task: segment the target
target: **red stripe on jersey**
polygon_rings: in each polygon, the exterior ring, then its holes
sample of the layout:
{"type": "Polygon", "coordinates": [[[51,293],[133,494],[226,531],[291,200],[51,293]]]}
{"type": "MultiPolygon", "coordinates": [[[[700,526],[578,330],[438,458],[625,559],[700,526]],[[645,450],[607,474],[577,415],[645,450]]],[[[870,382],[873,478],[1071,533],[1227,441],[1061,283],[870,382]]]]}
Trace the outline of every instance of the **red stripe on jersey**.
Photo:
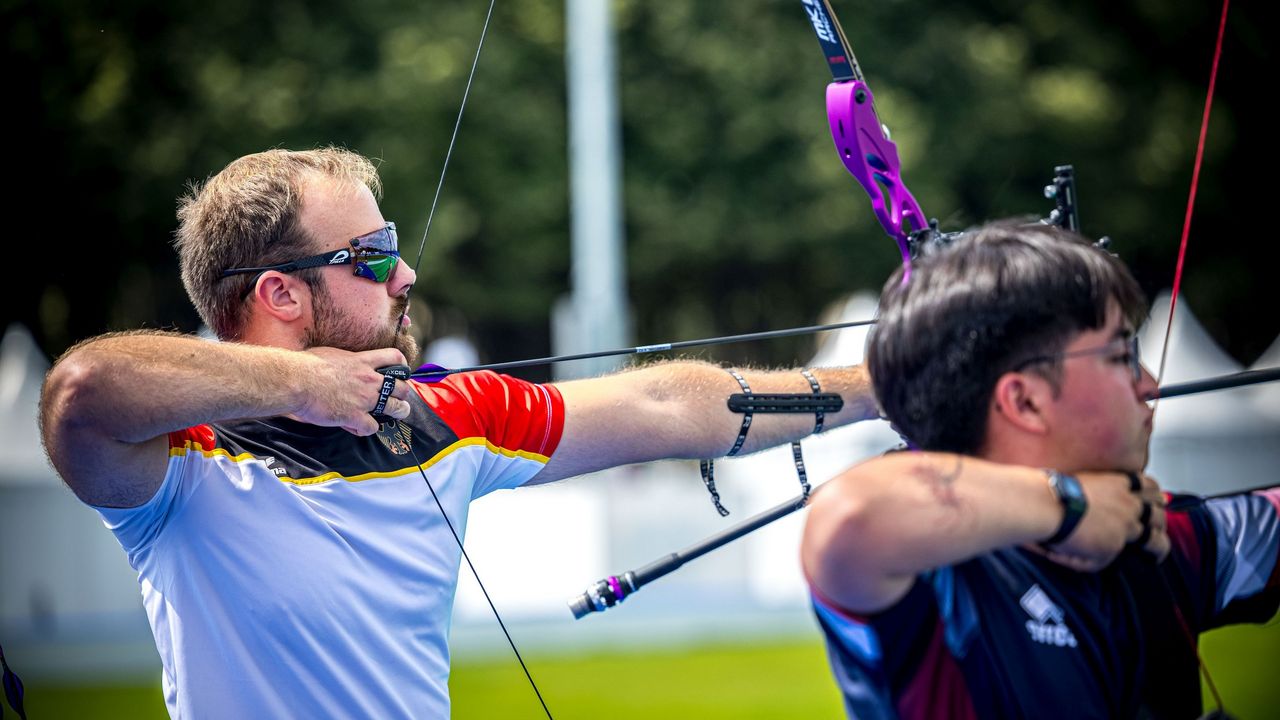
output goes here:
{"type": "Polygon", "coordinates": [[[951,719],[976,719],[977,714],[960,666],[944,644],[944,627],[940,617],[936,622],[932,636],[911,680],[904,688],[897,701],[898,714],[901,718],[910,719],[946,718],[951,719]]]}
{"type": "Polygon", "coordinates": [[[560,440],[564,424],[564,405],[560,393],[554,386],[537,384],[488,371],[455,374],[435,383],[411,382],[426,404],[461,438],[483,437],[500,448],[549,456],[554,452],[560,440]]]}
{"type": "Polygon", "coordinates": [[[1201,557],[1200,546],[1189,513],[1184,511],[1167,513],[1167,533],[1172,543],[1187,561],[1188,567],[1194,568],[1198,574],[1201,567],[1201,557]]]}
{"type": "Polygon", "coordinates": [[[181,430],[170,432],[168,436],[169,448],[183,448],[188,441],[206,451],[213,450],[216,442],[215,434],[213,428],[206,423],[181,430]]]}
{"type": "Polygon", "coordinates": [[[1266,499],[1274,508],[1278,515],[1280,515],[1280,487],[1270,488],[1260,491],[1259,490],[1256,494],[1266,499]]]}

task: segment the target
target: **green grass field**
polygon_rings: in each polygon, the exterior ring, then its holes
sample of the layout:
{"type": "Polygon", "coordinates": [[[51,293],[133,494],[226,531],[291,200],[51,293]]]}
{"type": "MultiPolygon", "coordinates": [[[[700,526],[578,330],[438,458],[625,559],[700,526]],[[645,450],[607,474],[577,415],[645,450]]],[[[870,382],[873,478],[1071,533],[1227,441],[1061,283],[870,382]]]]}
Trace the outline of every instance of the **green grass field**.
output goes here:
{"type": "MultiPolygon", "coordinates": [[[[841,704],[828,672],[822,647],[816,637],[794,642],[746,645],[726,644],[657,652],[575,655],[529,653],[525,656],[553,713],[559,718],[630,720],[634,718],[841,718],[841,704]]],[[[1280,621],[1265,627],[1235,627],[1205,635],[1201,649],[1230,711],[1241,720],[1267,720],[1280,714],[1280,621]]],[[[75,686],[28,683],[27,707],[30,720],[94,718],[140,720],[167,718],[158,685],[75,686]]],[[[452,676],[455,719],[535,718],[542,716],[537,701],[513,658],[499,657],[482,660],[457,659],[452,676]]]]}

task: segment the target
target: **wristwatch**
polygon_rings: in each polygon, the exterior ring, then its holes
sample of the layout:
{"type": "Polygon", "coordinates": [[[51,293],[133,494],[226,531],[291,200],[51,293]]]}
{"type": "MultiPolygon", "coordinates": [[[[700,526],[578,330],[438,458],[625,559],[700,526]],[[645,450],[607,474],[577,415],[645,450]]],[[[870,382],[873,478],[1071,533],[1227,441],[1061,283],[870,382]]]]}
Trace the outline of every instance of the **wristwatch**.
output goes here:
{"type": "Polygon", "coordinates": [[[1049,485],[1054,492],[1063,508],[1064,513],[1061,523],[1054,534],[1039,544],[1046,549],[1063,541],[1076,529],[1088,506],[1084,492],[1077,478],[1053,470],[1045,469],[1049,485]]]}

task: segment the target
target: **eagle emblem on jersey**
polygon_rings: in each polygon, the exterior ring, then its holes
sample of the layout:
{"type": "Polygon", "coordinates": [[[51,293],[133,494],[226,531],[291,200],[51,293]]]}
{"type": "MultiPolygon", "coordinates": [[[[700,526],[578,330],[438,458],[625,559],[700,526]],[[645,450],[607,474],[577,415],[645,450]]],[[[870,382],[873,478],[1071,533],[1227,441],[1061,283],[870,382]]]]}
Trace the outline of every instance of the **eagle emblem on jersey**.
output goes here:
{"type": "Polygon", "coordinates": [[[408,425],[393,419],[388,422],[382,424],[376,434],[382,444],[395,455],[404,455],[410,451],[412,443],[412,431],[408,425]]]}

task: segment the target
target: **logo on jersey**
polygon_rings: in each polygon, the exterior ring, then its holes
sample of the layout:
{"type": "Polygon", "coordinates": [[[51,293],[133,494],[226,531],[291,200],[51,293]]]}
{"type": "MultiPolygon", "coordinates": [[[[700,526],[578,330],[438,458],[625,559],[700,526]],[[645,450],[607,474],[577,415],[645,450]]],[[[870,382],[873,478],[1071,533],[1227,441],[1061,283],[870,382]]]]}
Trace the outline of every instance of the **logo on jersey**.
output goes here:
{"type": "Polygon", "coordinates": [[[1029,590],[1020,598],[1019,604],[1033,618],[1026,622],[1025,626],[1032,640],[1039,643],[1061,647],[1077,647],[1078,643],[1074,635],[1065,623],[1064,613],[1037,584],[1033,584],[1029,590]]]}
{"type": "Polygon", "coordinates": [[[274,475],[279,476],[287,475],[287,469],[280,467],[272,467],[276,462],[275,456],[269,456],[264,458],[263,459],[263,463],[274,475]]]}
{"type": "Polygon", "coordinates": [[[381,425],[376,435],[383,445],[395,455],[404,455],[410,451],[412,442],[412,433],[410,427],[406,424],[393,419],[381,425]]]}

